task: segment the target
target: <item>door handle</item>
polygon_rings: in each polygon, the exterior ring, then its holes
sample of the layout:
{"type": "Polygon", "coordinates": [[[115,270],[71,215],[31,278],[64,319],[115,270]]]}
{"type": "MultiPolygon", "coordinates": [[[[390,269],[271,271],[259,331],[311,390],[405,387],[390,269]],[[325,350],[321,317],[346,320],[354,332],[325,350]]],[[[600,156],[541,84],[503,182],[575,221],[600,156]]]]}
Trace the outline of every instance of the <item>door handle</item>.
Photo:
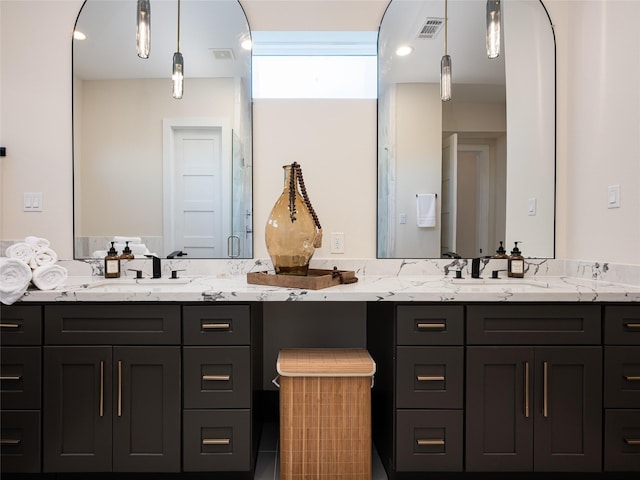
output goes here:
{"type": "Polygon", "coordinates": [[[100,386],[99,409],[99,416],[102,417],[104,416],[104,361],[100,360],[100,386]]]}
{"type": "Polygon", "coordinates": [[[544,361],[543,364],[543,415],[546,419],[548,416],[548,362],[544,361]]]}
{"type": "Polygon", "coordinates": [[[202,324],[202,329],[207,330],[214,330],[229,329],[230,327],[230,323],[228,322],[224,322],[226,323],[208,323],[202,324]]]}
{"type": "Polygon", "coordinates": [[[420,330],[443,330],[446,328],[446,324],[442,322],[436,323],[422,323],[422,322],[417,324],[417,328],[420,330]]]}
{"type": "Polygon", "coordinates": [[[441,445],[445,445],[445,440],[443,439],[418,439],[416,443],[420,446],[428,446],[441,445]]]}
{"type": "Polygon", "coordinates": [[[20,375],[16,375],[18,376],[0,376],[0,381],[18,381],[22,379],[22,376],[20,375]]]}
{"type": "Polygon", "coordinates": [[[117,388],[118,392],[117,401],[117,416],[120,417],[122,416],[122,362],[120,359],[118,362],[118,384],[117,388]]]}
{"type": "Polygon", "coordinates": [[[230,443],[230,439],[228,438],[221,438],[217,439],[203,439],[202,442],[203,445],[229,445],[230,443]]]}
{"type": "Polygon", "coordinates": [[[525,418],[529,418],[529,413],[530,407],[529,403],[530,389],[530,377],[529,362],[525,360],[524,365],[524,414],[525,418]]]}
{"type": "Polygon", "coordinates": [[[229,381],[230,379],[230,375],[203,375],[202,378],[203,381],[229,381]]]}
{"type": "Polygon", "coordinates": [[[445,376],[417,376],[417,380],[420,381],[443,381],[445,380],[445,376]]]}

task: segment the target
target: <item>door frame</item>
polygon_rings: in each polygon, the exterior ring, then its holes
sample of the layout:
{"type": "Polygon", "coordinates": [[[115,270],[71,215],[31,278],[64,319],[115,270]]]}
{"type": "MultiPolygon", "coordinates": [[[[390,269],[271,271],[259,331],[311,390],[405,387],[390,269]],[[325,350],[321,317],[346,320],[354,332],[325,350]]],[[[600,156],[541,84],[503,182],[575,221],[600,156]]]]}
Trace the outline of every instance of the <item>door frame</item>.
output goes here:
{"type": "Polygon", "coordinates": [[[221,169],[222,181],[222,231],[220,235],[222,239],[227,238],[231,235],[231,211],[232,205],[231,194],[232,173],[231,169],[232,157],[232,133],[230,119],[222,118],[164,118],[163,123],[163,233],[165,254],[175,250],[175,207],[176,203],[174,185],[176,167],[175,156],[175,135],[177,131],[196,129],[220,129],[221,133],[222,163],[221,169]]]}

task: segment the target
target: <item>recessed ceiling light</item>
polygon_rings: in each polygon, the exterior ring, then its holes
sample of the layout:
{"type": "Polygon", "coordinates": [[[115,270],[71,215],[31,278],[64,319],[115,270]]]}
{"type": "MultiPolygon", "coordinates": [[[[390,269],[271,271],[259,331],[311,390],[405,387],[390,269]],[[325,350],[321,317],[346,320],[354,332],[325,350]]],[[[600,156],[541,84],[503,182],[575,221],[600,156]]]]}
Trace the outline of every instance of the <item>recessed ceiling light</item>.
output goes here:
{"type": "Polygon", "coordinates": [[[412,53],[413,49],[413,47],[408,45],[402,45],[404,46],[400,46],[396,51],[397,56],[406,56],[412,53]]]}
{"type": "Polygon", "coordinates": [[[86,39],[86,35],[83,33],[77,30],[76,29],[73,33],[73,39],[76,40],[84,40],[86,39]]]}

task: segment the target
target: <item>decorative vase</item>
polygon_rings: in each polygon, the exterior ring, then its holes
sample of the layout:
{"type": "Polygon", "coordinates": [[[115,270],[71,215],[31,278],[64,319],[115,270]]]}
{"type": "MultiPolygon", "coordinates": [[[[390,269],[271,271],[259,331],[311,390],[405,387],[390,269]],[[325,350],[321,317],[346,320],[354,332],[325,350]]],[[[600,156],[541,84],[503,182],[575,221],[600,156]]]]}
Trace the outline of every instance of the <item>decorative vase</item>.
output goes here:
{"type": "Polygon", "coordinates": [[[309,262],[316,248],[321,247],[322,229],[307,195],[301,170],[300,165],[295,163],[283,166],[284,172],[284,187],[282,193],[272,209],[268,219],[265,232],[266,246],[274,267],[276,274],[299,275],[303,276],[308,274],[309,262]]]}

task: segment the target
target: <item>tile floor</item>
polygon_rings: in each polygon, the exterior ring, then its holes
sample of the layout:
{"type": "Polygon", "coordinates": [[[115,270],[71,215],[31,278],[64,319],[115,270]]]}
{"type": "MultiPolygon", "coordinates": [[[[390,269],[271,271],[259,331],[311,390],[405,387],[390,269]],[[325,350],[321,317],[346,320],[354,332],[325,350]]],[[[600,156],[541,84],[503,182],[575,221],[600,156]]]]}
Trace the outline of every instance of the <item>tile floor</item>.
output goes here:
{"type": "MultiPolygon", "coordinates": [[[[265,423],[260,444],[254,480],[280,480],[279,464],[278,460],[279,456],[278,448],[279,428],[277,423],[265,423]]],[[[372,457],[372,480],[387,480],[386,472],[374,447],[372,457]]]]}

